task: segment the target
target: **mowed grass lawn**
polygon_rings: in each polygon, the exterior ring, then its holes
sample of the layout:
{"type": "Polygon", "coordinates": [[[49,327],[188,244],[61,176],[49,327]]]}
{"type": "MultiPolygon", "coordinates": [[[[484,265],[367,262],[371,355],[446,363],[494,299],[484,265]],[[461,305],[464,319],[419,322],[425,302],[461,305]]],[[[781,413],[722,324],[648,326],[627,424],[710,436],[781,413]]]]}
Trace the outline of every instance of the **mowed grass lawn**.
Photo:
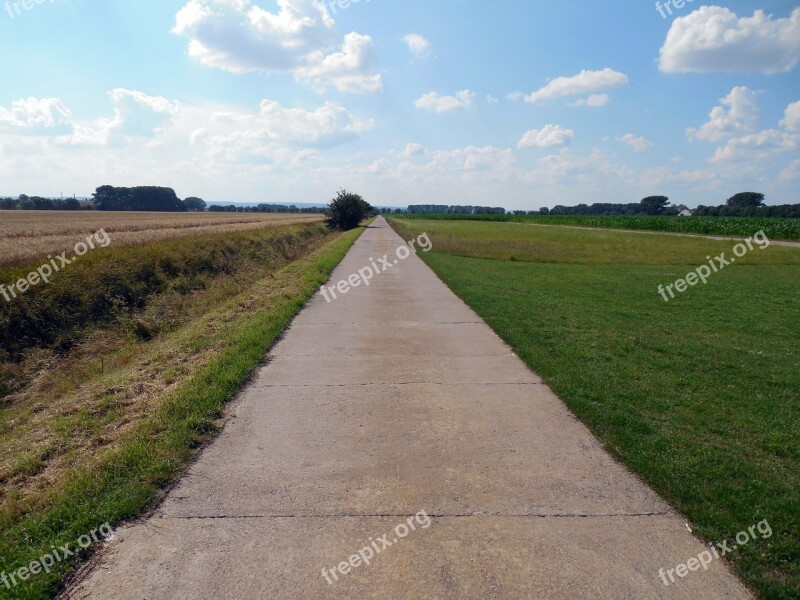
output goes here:
{"type": "Polygon", "coordinates": [[[554,390],[612,452],[688,518],[695,533],[709,541],[721,542],[767,518],[774,534],[749,543],[728,556],[744,581],[765,598],[798,599],[800,588],[800,249],[771,246],[753,252],[666,304],[658,293],[658,285],[672,283],[722,251],[730,259],[735,242],[659,235],[551,228],[505,223],[392,220],[403,236],[428,232],[435,249],[422,257],[554,390]]]}

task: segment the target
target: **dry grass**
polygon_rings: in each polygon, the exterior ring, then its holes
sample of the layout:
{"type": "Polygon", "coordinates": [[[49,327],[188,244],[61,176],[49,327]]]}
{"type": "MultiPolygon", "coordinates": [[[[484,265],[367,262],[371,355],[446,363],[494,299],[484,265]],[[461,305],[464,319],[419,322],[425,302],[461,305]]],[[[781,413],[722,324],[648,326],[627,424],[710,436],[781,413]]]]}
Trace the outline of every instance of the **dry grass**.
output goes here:
{"type": "Polygon", "coordinates": [[[97,328],[70,352],[61,354],[45,349],[33,350],[21,365],[30,375],[24,388],[1,400],[0,409],[0,514],[12,515],[59,484],[76,464],[88,465],[98,453],[113,447],[159,405],[166,396],[220,351],[220,345],[230,324],[278,303],[279,296],[300,296],[299,283],[284,275],[276,277],[276,272],[314,252],[337,235],[322,231],[304,245],[292,248],[293,256],[268,262],[241,259],[239,270],[234,274],[217,274],[204,288],[185,295],[169,292],[154,298],[143,312],[130,316],[129,321],[158,324],[161,332],[154,340],[144,341],[130,335],[128,320],[97,328]]]}
{"type": "Polygon", "coordinates": [[[213,213],[162,213],[128,212],[64,211],[0,211],[0,266],[8,266],[37,260],[50,254],[57,254],[65,250],[71,251],[75,243],[100,229],[104,229],[110,236],[115,247],[136,245],[171,239],[211,234],[244,231],[276,226],[317,222],[322,219],[322,215],[284,214],[213,213]]]}

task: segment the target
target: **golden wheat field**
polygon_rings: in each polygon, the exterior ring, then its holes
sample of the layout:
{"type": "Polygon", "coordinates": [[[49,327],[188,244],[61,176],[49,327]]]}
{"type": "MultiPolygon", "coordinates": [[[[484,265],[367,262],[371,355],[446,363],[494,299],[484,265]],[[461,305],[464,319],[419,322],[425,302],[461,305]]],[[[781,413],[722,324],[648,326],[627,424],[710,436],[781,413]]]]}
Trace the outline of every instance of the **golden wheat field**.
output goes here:
{"type": "Polygon", "coordinates": [[[101,229],[109,235],[114,246],[129,246],[174,238],[257,229],[268,227],[320,221],[323,217],[312,214],[198,213],[93,212],[88,211],[0,211],[0,267],[32,261],[73,248],[76,242],[101,229]]]}

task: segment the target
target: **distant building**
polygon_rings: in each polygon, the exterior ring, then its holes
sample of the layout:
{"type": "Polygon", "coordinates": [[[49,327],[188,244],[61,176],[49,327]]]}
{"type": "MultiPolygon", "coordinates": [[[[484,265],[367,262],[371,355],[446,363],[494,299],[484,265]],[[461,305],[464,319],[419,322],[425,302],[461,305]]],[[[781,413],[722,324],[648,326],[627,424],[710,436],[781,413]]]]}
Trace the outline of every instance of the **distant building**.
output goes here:
{"type": "Polygon", "coordinates": [[[689,216],[693,216],[693,214],[690,210],[686,209],[685,209],[678,214],[678,216],[688,217],[689,216]]]}

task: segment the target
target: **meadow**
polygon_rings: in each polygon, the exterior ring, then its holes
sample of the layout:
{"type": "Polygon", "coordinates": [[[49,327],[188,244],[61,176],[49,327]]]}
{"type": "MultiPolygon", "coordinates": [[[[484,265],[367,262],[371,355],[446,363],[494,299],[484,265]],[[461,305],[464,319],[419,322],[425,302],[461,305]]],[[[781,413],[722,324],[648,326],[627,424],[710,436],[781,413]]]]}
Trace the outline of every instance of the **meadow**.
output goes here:
{"type": "MultiPolygon", "coordinates": [[[[51,546],[70,542],[106,522],[115,525],[149,510],[199,449],[218,430],[227,404],[295,315],[328,276],[363,230],[335,233],[320,223],[290,224],[295,217],[220,222],[216,214],[209,222],[221,229],[210,233],[181,221],[194,235],[120,246],[114,244],[90,252],[48,284],[37,286],[12,303],[0,302],[0,479],[0,572],[11,572],[48,553],[51,546]]],[[[86,552],[10,590],[0,584],[0,598],[52,598],[86,552]]],[[[34,268],[39,258],[0,269],[2,282],[34,268]]],[[[102,223],[96,221],[69,231],[81,235],[102,223]]],[[[152,221],[144,231],[149,233],[160,224],[152,221]]]]}
{"type": "Polygon", "coordinates": [[[408,215],[403,218],[430,220],[455,220],[522,223],[529,224],[571,226],[577,227],[669,232],[698,235],[746,237],[762,229],[771,240],[800,241],[800,219],[792,218],[736,217],[686,217],[664,216],[628,215],[594,216],[586,215],[473,215],[444,214],[440,215],[408,215]]]}
{"type": "Polygon", "coordinates": [[[739,549],[727,557],[743,580],[761,597],[786,600],[800,598],[800,303],[800,249],[773,246],[749,252],[744,258],[667,303],[658,295],[657,287],[674,281],[721,252],[731,255],[732,241],[664,235],[637,235],[607,231],[459,220],[390,219],[392,226],[405,238],[427,231],[434,250],[421,256],[456,294],[468,303],[565,402],[609,450],[684,515],[695,533],[710,542],[721,542],[767,518],[775,534],[739,549]]]}
{"type": "Polygon", "coordinates": [[[115,246],[133,246],[160,241],[220,233],[229,233],[257,230],[265,227],[318,222],[322,220],[321,215],[237,213],[158,213],[134,212],[67,211],[0,211],[0,267],[23,263],[30,260],[72,249],[75,243],[102,228],[112,239],[115,246]]]}

